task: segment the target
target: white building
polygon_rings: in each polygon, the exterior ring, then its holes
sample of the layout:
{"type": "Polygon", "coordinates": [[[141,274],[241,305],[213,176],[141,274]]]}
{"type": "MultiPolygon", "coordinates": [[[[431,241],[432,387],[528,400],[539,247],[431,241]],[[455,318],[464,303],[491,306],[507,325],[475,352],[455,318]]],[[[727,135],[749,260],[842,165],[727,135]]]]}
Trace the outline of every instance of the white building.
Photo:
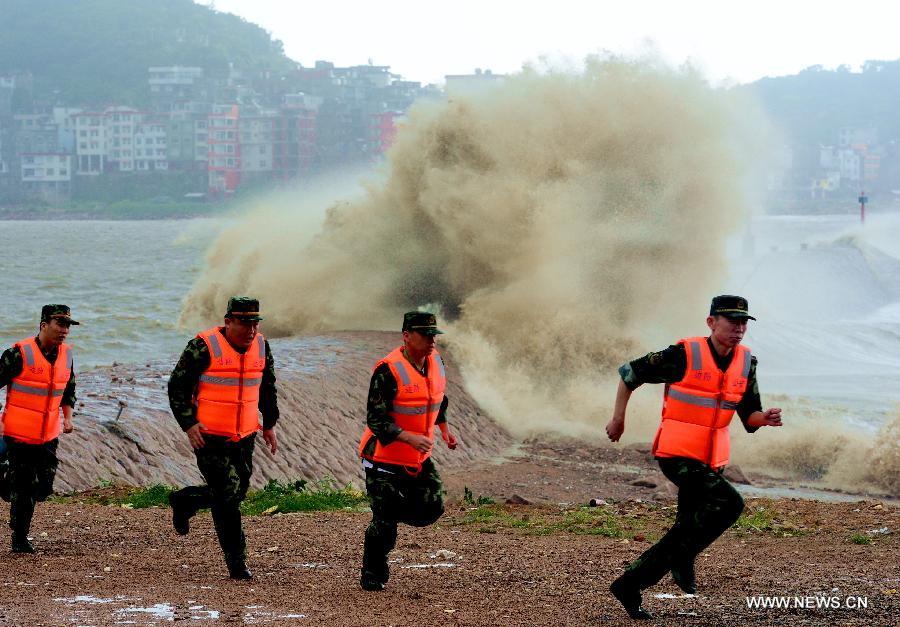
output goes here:
{"type": "Polygon", "coordinates": [[[105,115],[99,112],[81,112],[73,116],[74,122],[76,149],[76,173],[80,175],[99,175],[105,170],[108,158],[107,147],[107,133],[105,115]]]}
{"type": "Polygon", "coordinates": [[[244,114],[239,118],[238,127],[238,135],[241,158],[241,168],[244,173],[251,173],[270,172],[273,168],[273,135],[278,114],[273,111],[261,111],[256,113],[244,114]]]}
{"type": "Polygon", "coordinates": [[[134,109],[122,106],[116,106],[105,109],[104,114],[107,130],[107,162],[110,169],[122,172],[129,172],[135,170],[134,151],[135,129],[142,119],[142,114],[134,109]]]}
{"type": "Polygon", "coordinates": [[[468,94],[477,93],[486,89],[501,85],[506,79],[505,75],[499,74],[495,74],[489,69],[483,71],[478,67],[474,74],[454,75],[445,75],[445,86],[447,93],[468,94]]]}
{"type": "Polygon", "coordinates": [[[849,181],[853,183],[858,183],[861,177],[861,170],[862,162],[860,154],[852,150],[843,149],[839,153],[839,167],[842,180],[849,181]]]}
{"type": "Polygon", "coordinates": [[[134,126],[134,158],[135,170],[140,171],[168,170],[166,120],[157,116],[147,116],[144,120],[134,126]]]}
{"type": "Polygon", "coordinates": [[[21,158],[21,182],[26,183],[67,183],[71,181],[72,169],[72,155],[65,153],[22,153],[21,158]]]}
{"type": "Polygon", "coordinates": [[[3,138],[3,134],[4,133],[0,132],[0,176],[5,175],[9,173],[9,165],[4,158],[3,138]]]}
{"type": "MultiPolygon", "coordinates": [[[[830,178],[838,177],[841,186],[858,183],[861,177],[862,155],[859,151],[849,148],[836,148],[829,146],[821,146],[819,164],[822,169],[831,173],[830,178]]],[[[830,191],[834,185],[833,181],[826,186],[821,188],[830,191]]]]}
{"type": "Polygon", "coordinates": [[[193,93],[195,85],[203,79],[203,71],[201,67],[167,66],[163,67],[152,67],[148,68],[149,77],[148,81],[151,93],[156,96],[162,96],[170,98],[179,98],[186,97],[193,93]]]}

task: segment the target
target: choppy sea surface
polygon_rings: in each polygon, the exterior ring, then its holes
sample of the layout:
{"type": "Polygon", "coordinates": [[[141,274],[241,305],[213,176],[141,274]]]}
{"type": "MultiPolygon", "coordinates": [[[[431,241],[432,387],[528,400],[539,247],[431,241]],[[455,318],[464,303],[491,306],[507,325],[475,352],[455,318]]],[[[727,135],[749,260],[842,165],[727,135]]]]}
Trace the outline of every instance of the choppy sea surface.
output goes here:
{"type": "Polygon", "coordinates": [[[731,241],[731,276],[726,290],[746,296],[758,320],[751,323],[744,341],[759,358],[759,379],[764,400],[767,392],[811,399],[818,404],[832,404],[837,414],[850,423],[874,429],[896,415],[900,401],[900,213],[868,215],[863,225],[856,215],[794,216],[772,216],[756,219],[745,234],[731,241]]]}
{"type": "Polygon", "coordinates": [[[205,252],[226,222],[219,220],[199,219],[195,220],[130,221],[0,221],[0,343],[4,348],[38,330],[41,305],[49,303],[64,303],[71,307],[73,317],[83,324],[72,328],[68,341],[74,348],[77,368],[118,363],[136,363],[170,354],[177,355],[194,333],[176,327],[183,300],[203,266],[205,252]]]}

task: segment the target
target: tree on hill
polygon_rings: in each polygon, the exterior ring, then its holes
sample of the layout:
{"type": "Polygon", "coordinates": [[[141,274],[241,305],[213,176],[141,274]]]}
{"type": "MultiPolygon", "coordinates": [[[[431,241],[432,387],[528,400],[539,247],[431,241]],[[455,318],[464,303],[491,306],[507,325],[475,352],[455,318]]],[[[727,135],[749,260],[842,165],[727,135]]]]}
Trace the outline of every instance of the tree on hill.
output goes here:
{"type": "Polygon", "coordinates": [[[241,69],[283,71],[297,65],[284,55],[282,43],[260,27],[231,14],[221,13],[187,0],[3,0],[0,28],[0,74],[29,71],[34,77],[33,94],[36,99],[81,105],[110,103],[141,104],[148,98],[147,68],[153,66],[198,66],[214,73],[226,71],[230,62],[241,69]]]}
{"type": "Polygon", "coordinates": [[[791,144],[836,144],[840,127],[877,127],[881,141],[900,137],[900,117],[896,113],[900,108],[900,60],[890,61],[867,61],[859,72],[851,72],[846,65],[833,70],[826,70],[819,66],[813,66],[795,75],[762,79],[752,84],[740,87],[756,96],[771,119],[784,132],[791,144]]]}

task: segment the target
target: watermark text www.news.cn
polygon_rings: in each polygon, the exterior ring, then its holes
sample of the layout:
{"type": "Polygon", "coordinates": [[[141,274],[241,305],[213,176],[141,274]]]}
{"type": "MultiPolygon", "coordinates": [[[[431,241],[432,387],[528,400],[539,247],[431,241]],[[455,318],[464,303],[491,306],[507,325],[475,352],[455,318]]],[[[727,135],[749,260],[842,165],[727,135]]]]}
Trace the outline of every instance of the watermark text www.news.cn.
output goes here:
{"type": "Polygon", "coordinates": [[[847,609],[868,609],[868,598],[863,596],[838,596],[816,595],[794,596],[769,596],[760,595],[746,597],[747,607],[751,609],[797,609],[820,610],[847,609]]]}

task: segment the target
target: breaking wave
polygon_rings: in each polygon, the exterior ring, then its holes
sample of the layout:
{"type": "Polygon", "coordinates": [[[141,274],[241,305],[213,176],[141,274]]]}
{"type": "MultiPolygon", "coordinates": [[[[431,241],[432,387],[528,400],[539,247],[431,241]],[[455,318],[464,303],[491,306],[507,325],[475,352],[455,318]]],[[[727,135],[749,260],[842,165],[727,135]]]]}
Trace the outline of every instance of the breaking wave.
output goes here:
{"type": "Polygon", "coordinates": [[[749,213],[745,179],[758,151],[762,124],[725,92],[714,91],[690,68],[673,70],[651,59],[590,58],[581,73],[531,69],[510,77],[499,87],[413,107],[390,152],[383,181],[369,185],[363,199],[329,206],[319,231],[311,231],[308,220],[294,211],[255,210],[219,239],[210,252],[208,267],[186,300],[181,321],[193,325],[219,317],[226,296],[245,292],[261,298],[268,334],[283,334],[340,329],[397,329],[404,311],[424,306],[437,310],[449,332],[446,337],[471,393],[502,424],[519,435],[548,431],[597,435],[603,428],[612,405],[615,368],[627,358],[689,329],[703,332],[703,313],[712,290],[725,279],[724,244],[749,213]]]}

